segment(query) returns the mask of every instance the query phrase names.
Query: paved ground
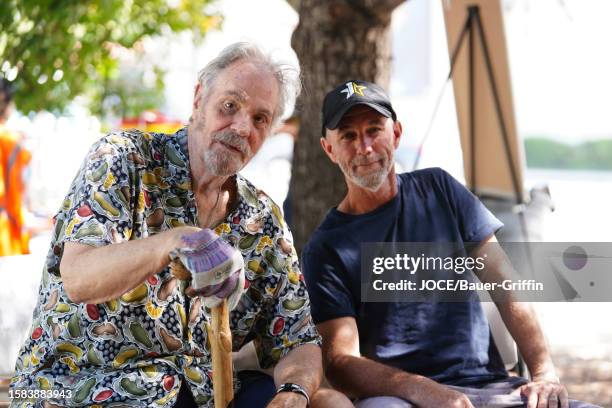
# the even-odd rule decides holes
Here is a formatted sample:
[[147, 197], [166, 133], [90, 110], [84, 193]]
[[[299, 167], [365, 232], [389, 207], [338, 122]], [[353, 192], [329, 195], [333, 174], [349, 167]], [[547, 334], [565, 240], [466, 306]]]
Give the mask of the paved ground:
[[587, 401], [601, 405], [603, 407], [612, 407], [612, 361], [602, 361], [598, 359], [583, 359], [565, 354], [555, 354], [554, 356], [557, 367], [561, 377], [566, 384], [571, 397], [575, 399]]
[[535, 303], [535, 307], [550, 345], [552, 355], [559, 375], [568, 388], [568, 392], [572, 398], [591, 402], [607, 408], [612, 408], [612, 325], [609, 320], [612, 315], [612, 303]]

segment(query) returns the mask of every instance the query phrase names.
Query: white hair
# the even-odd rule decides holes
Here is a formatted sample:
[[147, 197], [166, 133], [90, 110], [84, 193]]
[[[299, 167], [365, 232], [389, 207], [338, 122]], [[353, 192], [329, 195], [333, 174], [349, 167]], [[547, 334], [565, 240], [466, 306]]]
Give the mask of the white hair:
[[273, 120], [275, 124], [285, 115], [301, 91], [301, 83], [299, 77], [299, 68], [287, 63], [273, 60], [271, 56], [263, 51], [261, 48], [254, 44], [246, 42], [238, 42], [224, 48], [218, 56], [212, 60], [199, 72], [198, 77], [201, 86], [205, 89], [212, 89], [215, 81], [221, 71], [236, 62], [245, 60], [255, 62], [267, 68], [274, 76], [278, 84], [280, 92], [278, 103]]

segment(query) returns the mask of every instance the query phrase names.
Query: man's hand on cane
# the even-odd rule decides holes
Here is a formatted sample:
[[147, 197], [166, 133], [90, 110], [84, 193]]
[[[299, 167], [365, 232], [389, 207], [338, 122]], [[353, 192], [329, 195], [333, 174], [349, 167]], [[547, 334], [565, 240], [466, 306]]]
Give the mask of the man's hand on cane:
[[170, 256], [172, 260], [171, 269], [174, 276], [182, 280], [191, 280], [190, 285], [186, 290], [186, 294], [191, 297], [201, 296], [205, 306], [211, 309], [219, 305], [223, 299], [227, 299], [229, 310], [233, 309], [237, 304], [244, 290], [244, 265], [241, 253], [236, 249], [218, 237], [212, 230], [192, 228], [181, 236], [181, 245], [171, 252]]
[[211, 229], [204, 229], [181, 237], [181, 246], [170, 253], [172, 259], [171, 268], [173, 274], [180, 279], [191, 279], [191, 286], [185, 290], [188, 296], [200, 296], [204, 305], [211, 309], [211, 329], [209, 333], [211, 348], [213, 375], [213, 387], [215, 404], [216, 408], [225, 408], [230, 405], [233, 398], [233, 377], [231, 332], [229, 326], [229, 311], [237, 305], [244, 290], [244, 262], [240, 252], [220, 238]]

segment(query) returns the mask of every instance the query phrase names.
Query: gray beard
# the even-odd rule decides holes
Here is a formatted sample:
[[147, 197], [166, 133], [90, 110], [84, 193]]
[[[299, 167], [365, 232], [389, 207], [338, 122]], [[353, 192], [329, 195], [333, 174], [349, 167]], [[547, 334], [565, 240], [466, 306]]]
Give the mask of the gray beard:
[[394, 164], [394, 160], [390, 160], [386, 166], [373, 172], [363, 175], [359, 175], [354, 173], [351, 168], [353, 163], [349, 164], [349, 168], [347, 168], [343, 165], [340, 166], [345, 176], [358, 186], [373, 192], [379, 189], [385, 181], [391, 168]]
[[208, 150], [204, 154], [204, 162], [207, 170], [214, 176], [230, 176], [235, 174], [243, 167], [243, 163], [238, 158], [226, 155], [220, 155]]

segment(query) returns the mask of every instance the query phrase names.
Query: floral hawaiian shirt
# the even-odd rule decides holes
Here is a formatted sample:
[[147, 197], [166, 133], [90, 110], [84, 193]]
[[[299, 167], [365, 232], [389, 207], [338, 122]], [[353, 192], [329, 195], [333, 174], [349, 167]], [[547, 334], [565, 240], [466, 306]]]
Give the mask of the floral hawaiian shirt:
[[[50, 250], [43, 270], [38, 303], [34, 311], [31, 330], [19, 354], [11, 386], [15, 391], [24, 389], [46, 391], [50, 401], [61, 406], [126, 406], [169, 407], [173, 405], [182, 381], [186, 381], [199, 407], [212, 406], [211, 358], [208, 337], [210, 317], [199, 298], [191, 299], [184, 294], [186, 282], [176, 280], [167, 268], [118, 298], [99, 304], [77, 304], [70, 301], [63, 286], [60, 267], [64, 243], [68, 241], [100, 246], [143, 238], [177, 226], [197, 224], [197, 210], [193, 193], [187, 148], [187, 129], [182, 129], [172, 135], [132, 131], [109, 134], [92, 146], [55, 219], [55, 227]], [[309, 299], [288, 230], [278, 206], [265, 194], [237, 174], [238, 206], [216, 229], [217, 234], [240, 250], [244, 257], [247, 289], [230, 315], [234, 351], [252, 339], [262, 368], [270, 367], [293, 348], [306, 343], [321, 344], [311, 318]], [[41, 399], [15, 400], [13, 405], [42, 406]]]

